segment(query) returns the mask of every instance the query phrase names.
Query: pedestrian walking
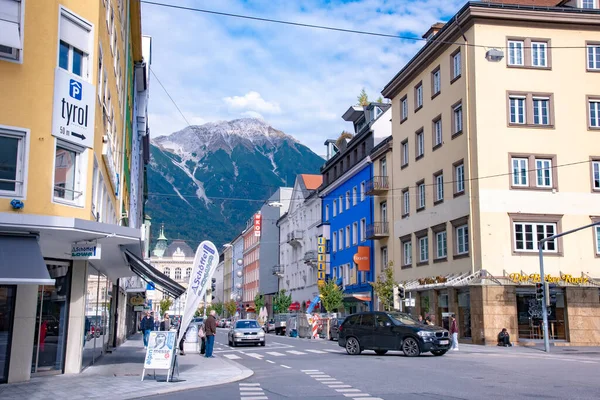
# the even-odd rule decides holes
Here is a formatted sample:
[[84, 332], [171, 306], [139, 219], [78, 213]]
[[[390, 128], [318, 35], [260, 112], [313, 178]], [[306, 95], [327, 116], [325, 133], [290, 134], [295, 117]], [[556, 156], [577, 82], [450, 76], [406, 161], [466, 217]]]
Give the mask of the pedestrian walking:
[[205, 322], [206, 350], [205, 358], [215, 358], [213, 355], [213, 351], [214, 341], [216, 333], [216, 317], [215, 319], [216, 311], [211, 309], [210, 314], [206, 319]]
[[145, 316], [142, 320], [140, 324], [140, 328], [143, 334], [143, 336], [144, 348], [147, 349], [148, 345], [148, 341], [150, 332], [154, 329], [154, 325], [155, 323], [150, 311], [148, 311]]
[[451, 314], [451, 319], [450, 332], [452, 336], [452, 350], [457, 351], [459, 350], [458, 345], [458, 331], [457, 322], [455, 316], [455, 314]]
[[165, 313], [163, 319], [163, 320], [160, 324], [160, 331], [169, 331], [171, 327], [171, 321], [168, 313]]

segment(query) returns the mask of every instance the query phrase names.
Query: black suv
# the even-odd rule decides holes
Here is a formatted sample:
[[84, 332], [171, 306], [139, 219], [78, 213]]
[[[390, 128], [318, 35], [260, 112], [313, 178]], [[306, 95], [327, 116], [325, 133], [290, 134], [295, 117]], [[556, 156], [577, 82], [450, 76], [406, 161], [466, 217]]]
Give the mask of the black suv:
[[407, 314], [392, 312], [365, 312], [348, 316], [339, 328], [339, 337], [338, 344], [346, 349], [347, 353], [351, 355], [358, 355], [364, 350], [374, 350], [377, 355], [384, 355], [389, 350], [402, 350], [407, 357], [415, 357], [424, 352], [430, 352], [437, 357], [443, 355], [449, 350], [451, 343], [448, 331], [440, 327], [424, 325]]

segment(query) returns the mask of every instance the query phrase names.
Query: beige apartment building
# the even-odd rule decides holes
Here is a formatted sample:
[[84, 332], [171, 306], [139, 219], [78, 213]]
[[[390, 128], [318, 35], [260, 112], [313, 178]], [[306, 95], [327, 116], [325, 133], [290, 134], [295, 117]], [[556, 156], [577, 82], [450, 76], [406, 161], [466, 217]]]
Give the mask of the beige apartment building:
[[[481, 3], [468, 3], [446, 24], [435, 24], [425, 36], [429, 41], [381, 92], [393, 102], [394, 173], [392, 188], [395, 209], [393, 258], [397, 280], [403, 282], [415, 305], [409, 309], [415, 314], [431, 315], [439, 325], [447, 326], [450, 313], [457, 314], [461, 341], [495, 346], [498, 332], [507, 327], [513, 341], [527, 344], [543, 338], [541, 303], [535, 299], [535, 282], [540, 280], [537, 240], [600, 221], [600, 11], [596, 3], [573, 1], [550, 7]], [[544, 250], [545, 272], [550, 284], [549, 328], [551, 339], [556, 345], [600, 345], [600, 227], [592, 227], [546, 243]]]

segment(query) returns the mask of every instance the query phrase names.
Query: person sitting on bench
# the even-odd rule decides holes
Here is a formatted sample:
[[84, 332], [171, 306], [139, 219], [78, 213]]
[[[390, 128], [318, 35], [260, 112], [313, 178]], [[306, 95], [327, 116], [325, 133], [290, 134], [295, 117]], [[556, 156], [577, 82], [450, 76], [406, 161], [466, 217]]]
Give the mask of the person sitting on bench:
[[506, 328], [503, 328], [501, 332], [498, 335], [498, 346], [511, 347], [512, 345], [510, 341], [510, 336]]

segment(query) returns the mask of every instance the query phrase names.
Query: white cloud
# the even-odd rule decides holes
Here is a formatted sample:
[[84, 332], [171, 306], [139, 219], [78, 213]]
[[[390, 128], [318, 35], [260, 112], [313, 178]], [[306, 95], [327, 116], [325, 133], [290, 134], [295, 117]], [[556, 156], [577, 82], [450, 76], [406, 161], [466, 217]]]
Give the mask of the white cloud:
[[246, 111], [245, 113], [244, 111], [241, 115], [245, 117], [255, 118], [264, 120], [265, 118], [259, 113], [255, 111]]
[[237, 110], [241, 109], [251, 111], [258, 113], [259, 112], [277, 114], [281, 112], [280, 106], [275, 103], [271, 103], [263, 99], [260, 93], [255, 91], [251, 91], [242, 96], [225, 97], [223, 101], [233, 109]]

